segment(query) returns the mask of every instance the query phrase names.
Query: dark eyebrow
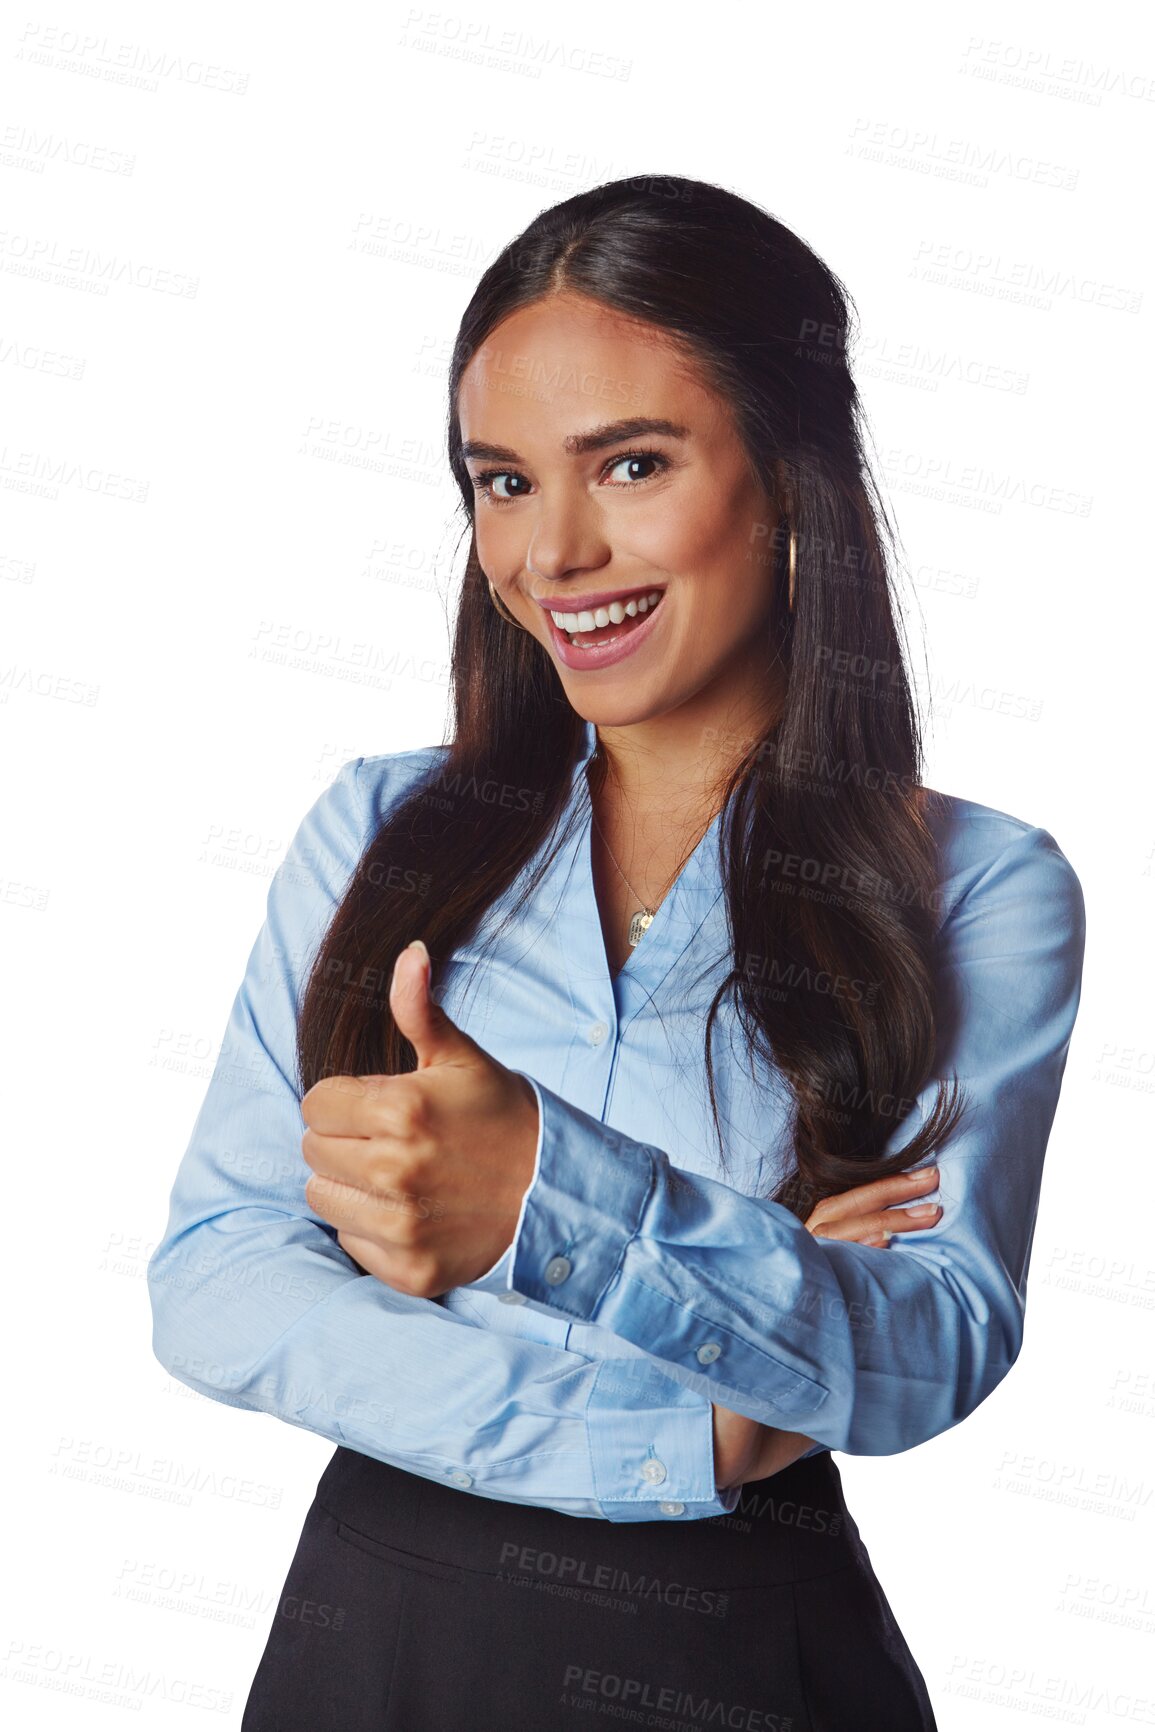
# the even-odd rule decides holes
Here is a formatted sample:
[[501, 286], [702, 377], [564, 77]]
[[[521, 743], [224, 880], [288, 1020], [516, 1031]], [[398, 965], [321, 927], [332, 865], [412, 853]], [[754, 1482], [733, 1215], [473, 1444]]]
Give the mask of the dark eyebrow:
[[[681, 439], [690, 438], [690, 430], [682, 425], [662, 418], [630, 418], [601, 425], [581, 434], [570, 435], [563, 442], [566, 453], [575, 456], [594, 452], [626, 440], [631, 440], [647, 435], [660, 435]], [[461, 450], [462, 457], [515, 464], [521, 461], [518, 453], [511, 448], [474, 440], [463, 442]]]

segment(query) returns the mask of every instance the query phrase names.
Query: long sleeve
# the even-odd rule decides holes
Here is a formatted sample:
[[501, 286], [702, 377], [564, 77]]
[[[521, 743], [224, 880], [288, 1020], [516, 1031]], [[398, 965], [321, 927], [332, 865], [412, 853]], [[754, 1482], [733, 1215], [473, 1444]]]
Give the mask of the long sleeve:
[[[891, 1454], [913, 1447], [963, 1420], [995, 1388], [1014, 1362], [1022, 1344], [1027, 1272], [1045, 1154], [1079, 1000], [1085, 929], [1082, 892], [1073, 870], [1049, 833], [997, 815], [996, 844], [979, 857], [938, 931], [941, 1006], [935, 1077], [957, 1072], [967, 1098], [963, 1119], [936, 1153], [942, 1214], [933, 1227], [896, 1236], [885, 1249], [813, 1237], [782, 1204], [742, 1195], [716, 1180], [676, 1168], [661, 1149], [613, 1130], [542, 1085], [537, 1164], [508, 1260], [490, 1274], [538, 1308], [595, 1324], [640, 1347], [689, 1388], [766, 1423], [807, 1433], [824, 1445], [852, 1453]], [[895, 1129], [889, 1148], [901, 1148], [933, 1105], [933, 1082]]]
[[[214, 1400], [271, 1414], [392, 1465], [496, 1499], [618, 1521], [692, 1519], [727, 1513], [740, 1495], [714, 1489], [711, 1404], [706, 1396], [638, 1358], [596, 1358], [520, 1336], [511, 1312], [509, 1333], [478, 1326], [432, 1301], [401, 1294], [361, 1271], [336, 1242], [336, 1229], [308, 1209], [295, 1052], [296, 1018], [307, 966], [378, 819], [375, 803], [358, 775], [364, 759], [349, 761], [308, 811], [269, 887], [266, 915], [231, 1009], [219, 1057], [173, 1185], [166, 1231], [147, 1267], [155, 1356], [176, 1379]], [[390, 761], [390, 786], [400, 789], [417, 756], [397, 753]]]

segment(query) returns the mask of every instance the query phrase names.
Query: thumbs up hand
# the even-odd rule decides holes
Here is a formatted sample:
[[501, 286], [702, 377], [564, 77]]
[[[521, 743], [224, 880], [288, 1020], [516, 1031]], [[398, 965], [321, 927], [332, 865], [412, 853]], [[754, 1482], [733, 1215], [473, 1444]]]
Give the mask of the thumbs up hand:
[[304, 1190], [312, 1212], [339, 1228], [338, 1243], [367, 1273], [411, 1296], [434, 1297], [482, 1276], [512, 1243], [523, 1198], [532, 1178], [539, 1129], [536, 1097], [527, 1079], [495, 1061], [430, 998], [428, 954], [421, 943], [403, 950], [394, 969], [388, 1000], [399, 1029], [416, 1049], [417, 1070], [397, 1076], [325, 1077], [306, 1092], [300, 1107], [307, 1126], [301, 1150], [313, 1173]]

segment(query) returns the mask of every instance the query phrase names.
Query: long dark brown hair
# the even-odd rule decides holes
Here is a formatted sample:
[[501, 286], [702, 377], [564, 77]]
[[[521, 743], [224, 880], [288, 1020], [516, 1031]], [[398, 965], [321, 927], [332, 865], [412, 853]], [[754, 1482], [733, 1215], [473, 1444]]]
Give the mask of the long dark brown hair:
[[[719, 839], [732, 947], [731, 964], [705, 1019], [705, 1071], [723, 1168], [726, 1164], [710, 1049], [715, 1017], [728, 992], [750, 1049], [776, 1066], [794, 1098], [794, 1164], [772, 1195], [803, 1219], [821, 1198], [913, 1165], [942, 1141], [960, 1112], [957, 1078], [939, 1082], [933, 1110], [905, 1146], [884, 1156], [884, 1147], [931, 1077], [936, 1052], [935, 945], [938, 865], [921, 778], [921, 737], [894, 606], [895, 533], [865, 454], [861, 408], [847, 360], [854, 305], [840, 280], [799, 237], [753, 203], [712, 183], [669, 176], [616, 179], [545, 209], [486, 269], [461, 320], [449, 373], [448, 453], [470, 535], [451, 655], [452, 739], [370, 841], [318, 949], [299, 1008], [298, 1059], [302, 1092], [325, 1075], [395, 1074], [414, 1069], [417, 1056], [389, 1013], [388, 985], [398, 952], [416, 936], [427, 942], [436, 974], [549, 839], [564, 811], [585, 733], [543, 645], [495, 611], [476, 553], [473, 486], [462, 456], [457, 401], [462, 371], [497, 325], [516, 310], [564, 289], [659, 327], [697, 361], [707, 382], [728, 400], [752, 471], [783, 509], [772, 547], [777, 579], [769, 648], [786, 692], [765, 735], [748, 741], [726, 784]], [[787, 532], [796, 536], [796, 604], [787, 607]], [[516, 907], [530, 895], [560, 841], [521, 888]]]

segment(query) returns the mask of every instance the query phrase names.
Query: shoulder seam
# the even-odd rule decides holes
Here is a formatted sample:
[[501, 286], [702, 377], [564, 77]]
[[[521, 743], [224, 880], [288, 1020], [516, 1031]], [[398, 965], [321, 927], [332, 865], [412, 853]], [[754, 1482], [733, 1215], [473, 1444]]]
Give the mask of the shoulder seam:
[[963, 888], [945, 911], [937, 929], [939, 935], [964, 905], [1006, 861], [1008, 854], [1030, 842], [1041, 843], [1044, 852], [1060, 860], [1078, 885], [1078, 879], [1073, 867], [1062, 851], [1052, 834], [1042, 826], [1026, 824], [1023, 820], [1014, 820], [1019, 826], [1019, 832], [1010, 838], [981, 868], [977, 876]]

